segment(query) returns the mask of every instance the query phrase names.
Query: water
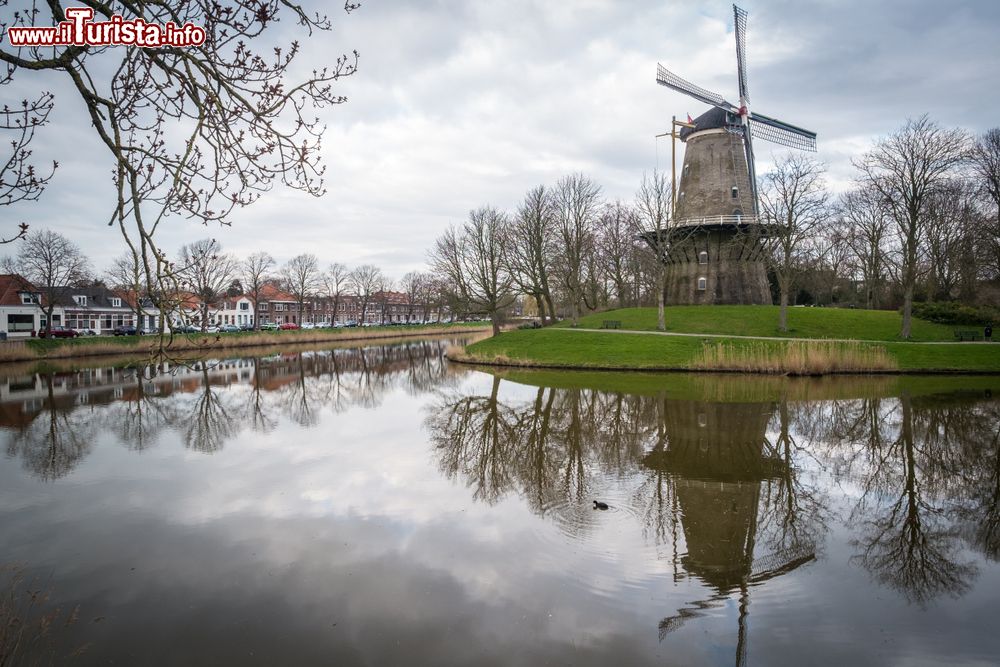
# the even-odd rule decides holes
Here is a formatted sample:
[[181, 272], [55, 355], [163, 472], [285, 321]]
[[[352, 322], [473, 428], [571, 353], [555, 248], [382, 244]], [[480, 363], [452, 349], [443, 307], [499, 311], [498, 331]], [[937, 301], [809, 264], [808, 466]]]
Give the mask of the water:
[[[842, 665], [996, 665], [1000, 644], [994, 612], [1000, 602], [1000, 406], [1000, 378], [749, 379], [744, 377], [520, 372], [497, 375], [449, 364], [442, 355], [451, 341], [423, 340], [396, 345], [312, 350], [147, 368], [0, 368], [0, 568], [0, 592], [12, 588], [24, 631], [15, 664], [239, 665]], [[45, 633], [37, 638], [38, 619], [59, 609]], [[0, 665], [12, 640], [0, 632]], [[28, 589], [48, 593], [29, 608]], [[607, 512], [593, 509], [594, 498], [609, 503]]]

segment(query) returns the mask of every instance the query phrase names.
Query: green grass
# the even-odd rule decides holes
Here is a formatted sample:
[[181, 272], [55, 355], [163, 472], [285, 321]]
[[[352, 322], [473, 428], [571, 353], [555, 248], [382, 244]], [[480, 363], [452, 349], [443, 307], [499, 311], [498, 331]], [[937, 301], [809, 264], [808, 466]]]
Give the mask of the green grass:
[[[677, 337], [578, 331], [566, 331], [551, 328], [538, 330], [520, 330], [508, 332], [475, 343], [466, 347], [466, 355], [473, 360], [489, 363], [566, 368], [597, 369], [671, 370], [687, 369], [700, 354], [704, 345], [761, 345], [759, 341], [740, 339], [702, 339], [695, 337]], [[1000, 373], [1000, 345], [959, 343], [923, 345], [902, 342], [881, 343], [903, 372], [929, 371], [980, 372]], [[765, 344], [778, 347], [792, 343], [771, 340]]]
[[[883, 341], [898, 341], [902, 315], [895, 311], [874, 311], [851, 309], [794, 307], [788, 309], [788, 332], [778, 331], [779, 306], [672, 306], [665, 309], [667, 332], [724, 334], [741, 336], [863, 339]], [[620, 320], [623, 329], [655, 331], [657, 323], [657, 308], [630, 308], [591, 314], [580, 318], [580, 328], [601, 328], [603, 320]], [[970, 328], [937, 324], [913, 318], [911, 341], [954, 341], [954, 328]], [[571, 324], [565, 321], [556, 326], [567, 327]]]

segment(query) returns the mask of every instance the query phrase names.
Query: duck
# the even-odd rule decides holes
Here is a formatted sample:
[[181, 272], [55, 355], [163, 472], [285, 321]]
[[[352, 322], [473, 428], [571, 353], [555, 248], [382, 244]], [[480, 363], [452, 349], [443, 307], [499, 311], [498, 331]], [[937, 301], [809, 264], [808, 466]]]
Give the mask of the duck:
[[608, 510], [609, 506], [608, 504], [594, 499], [594, 509], [603, 510]]

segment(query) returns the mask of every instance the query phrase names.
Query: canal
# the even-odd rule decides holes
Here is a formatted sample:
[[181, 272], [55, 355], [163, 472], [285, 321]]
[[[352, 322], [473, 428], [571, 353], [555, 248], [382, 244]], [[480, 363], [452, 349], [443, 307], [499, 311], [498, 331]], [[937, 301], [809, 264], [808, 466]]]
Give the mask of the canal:
[[1000, 651], [995, 614], [1000, 594], [1000, 378], [788, 378], [519, 371], [490, 372], [449, 363], [443, 355], [453, 340], [426, 339], [366, 347], [328, 347], [254, 356], [69, 367], [0, 367], [0, 664], [159, 665], [975, 665], [994, 664]]

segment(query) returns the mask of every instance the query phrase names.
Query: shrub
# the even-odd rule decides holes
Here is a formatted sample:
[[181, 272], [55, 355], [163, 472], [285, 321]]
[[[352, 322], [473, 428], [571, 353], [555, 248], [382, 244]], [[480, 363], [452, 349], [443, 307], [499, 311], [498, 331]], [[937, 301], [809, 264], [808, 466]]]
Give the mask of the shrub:
[[974, 325], [982, 326], [1000, 321], [1000, 311], [992, 307], [986, 306], [970, 306], [955, 302], [925, 302], [913, 304], [913, 315], [923, 320], [946, 325]]

